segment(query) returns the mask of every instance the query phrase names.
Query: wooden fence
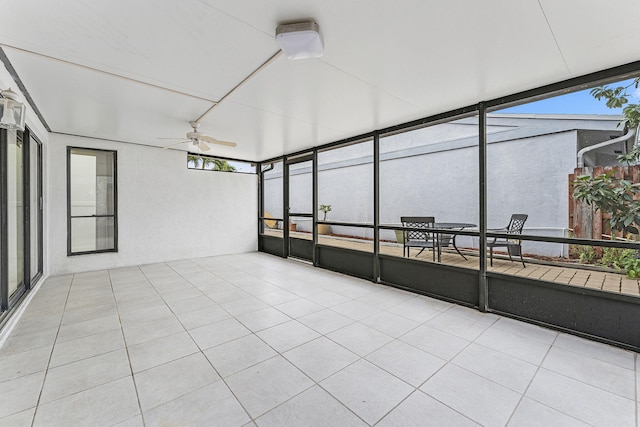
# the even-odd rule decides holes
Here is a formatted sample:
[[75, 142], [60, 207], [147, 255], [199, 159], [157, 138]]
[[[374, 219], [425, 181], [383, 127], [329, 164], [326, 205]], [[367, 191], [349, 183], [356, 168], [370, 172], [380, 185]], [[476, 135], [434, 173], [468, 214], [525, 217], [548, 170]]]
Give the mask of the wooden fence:
[[[594, 205], [590, 206], [583, 202], [578, 201], [573, 199], [573, 182], [577, 177], [583, 175], [596, 176], [613, 171], [615, 178], [624, 179], [636, 183], [640, 183], [640, 165], [628, 166], [596, 167], [576, 168], [573, 174], [569, 174], [569, 191], [568, 195], [569, 217], [569, 229], [573, 229], [573, 237], [579, 238], [600, 239], [607, 239], [611, 234], [611, 230], [608, 223], [609, 217], [608, 213], [596, 210]], [[619, 237], [625, 237], [619, 232], [615, 234]]]

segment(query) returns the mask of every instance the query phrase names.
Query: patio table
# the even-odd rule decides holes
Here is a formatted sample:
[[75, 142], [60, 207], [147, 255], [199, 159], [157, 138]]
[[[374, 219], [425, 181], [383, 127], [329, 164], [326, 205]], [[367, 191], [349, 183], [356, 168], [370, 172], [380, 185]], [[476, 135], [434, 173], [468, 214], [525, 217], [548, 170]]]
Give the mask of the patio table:
[[[468, 223], [446, 222], [437, 222], [433, 224], [435, 229], [440, 229], [463, 230], [465, 228], [476, 227], [476, 224]], [[454, 234], [452, 240], [453, 246], [457, 253], [463, 257], [466, 261], [468, 259], [461, 253], [456, 244], [457, 234]], [[438, 243], [438, 262], [441, 262], [441, 247]], [[440, 239], [437, 240], [440, 242]]]

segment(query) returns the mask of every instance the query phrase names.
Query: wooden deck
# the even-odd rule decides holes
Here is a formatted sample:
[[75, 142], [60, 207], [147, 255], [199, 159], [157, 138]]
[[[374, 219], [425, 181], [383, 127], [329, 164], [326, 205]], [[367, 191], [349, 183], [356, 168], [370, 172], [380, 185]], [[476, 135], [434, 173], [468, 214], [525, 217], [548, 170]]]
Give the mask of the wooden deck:
[[[640, 297], [640, 281], [636, 279], [630, 279], [624, 274], [593, 270], [579, 267], [574, 264], [569, 264], [562, 266], [543, 264], [539, 260], [529, 261], [525, 258], [526, 268], [523, 268], [519, 260], [512, 262], [508, 259], [494, 258], [493, 267], [488, 267], [488, 271], [497, 272], [575, 286], [583, 287], [624, 294]], [[319, 243], [324, 245], [340, 247], [369, 252], [373, 252], [373, 242], [369, 240], [351, 239], [328, 236], [319, 236]], [[447, 250], [442, 253], [442, 263], [472, 269], [479, 269], [479, 258], [473, 254], [467, 255], [467, 261], [454, 251]], [[380, 249], [381, 254], [403, 257], [402, 245], [398, 244], [383, 242]], [[311, 240], [311, 234], [302, 232], [291, 232], [292, 237]], [[431, 262], [433, 258], [431, 251], [424, 251], [417, 259]], [[264, 233], [282, 238], [282, 232], [277, 230], [269, 230]], [[413, 250], [411, 255], [414, 259], [417, 251]]]

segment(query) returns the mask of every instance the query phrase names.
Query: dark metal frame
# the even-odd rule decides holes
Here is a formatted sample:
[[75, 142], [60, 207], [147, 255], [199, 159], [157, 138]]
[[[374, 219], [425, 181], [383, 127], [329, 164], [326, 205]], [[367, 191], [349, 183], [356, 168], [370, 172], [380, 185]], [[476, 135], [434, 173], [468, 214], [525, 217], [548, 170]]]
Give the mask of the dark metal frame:
[[[117, 150], [100, 149], [74, 146], [67, 146], [67, 256], [72, 256], [101, 253], [118, 252], [118, 195]], [[114, 197], [114, 211], [113, 215], [97, 215], [71, 216], [71, 152], [73, 149], [86, 150], [84, 151], [107, 152], [113, 154], [113, 175]], [[72, 252], [71, 244], [72, 240], [71, 231], [71, 223], [73, 218], [114, 218], [114, 247], [110, 249], [105, 249], [92, 251]]]
[[[318, 221], [317, 214], [313, 214], [313, 227], [314, 265], [462, 304], [473, 306], [484, 312], [494, 312], [633, 350], [640, 351], [640, 342], [619, 331], [626, 326], [636, 331], [637, 324], [616, 325], [609, 323], [594, 333], [591, 324], [578, 328], [567, 318], [586, 316], [593, 306], [583, 302], [575, 306], [571, 315], [567, 316], [567, 305], [564, 306], [565, 314], [561, 320], [547, 303], [561, 292], [574, 293], [579, 300], [584, 293], [608, 302], [615, 301], [615, 309], [622, 319], [638, 319], [639, 298], [548, 283], [543, 281], [487, 272], [487, 238], [508, 238], [509, 234], [487, 231], [487, 149], [486, 116], [487, 112], [563, 94], [640, 75], [640, 61], [631, 63], [503, 97], [359, 135], [313, 148], [313, 201], [317, 204], [317, 152], [374, 139], [374, 183], [374, 224], [366, 224], [326, 221]], [[430, 126], [478, 114], [478, 153], [479, 231], [445, 230], [448, 234], [478, 236], [480, 246], [479, 271], [381, 255], [379, 251], [379, 232], [386, 229], [399, 230], [403, 227], [379, 224], [379, 164], [380, 160], [379, 137], [408, 131], [419, 127]], [[340, 225], [374, 228], [374, 249], [370, 275], [362, 270], [365, 265], [353, 267], [354, 263], [368, 263], [364, 252], [319, 245], [317, 239], [317, 224]], [[632, 242], [522, 235], [522, 240], [542, 242], [640, 249], [640, 244]], [[508, 303], [509, 299], [502, 300], [510, 286], [517, 290], [520, 301], [526, 301], [527, 296], [546, 293], [546, 300], [538, 299], [532, 305]], [[267, 160], [262, 164], [282, 160], [286, 166], [288, 158], [308, 153], [309, 149]], [[289, 237], [288, 227], [284, 227], [283, 256], [289, 255], [285, 244]], [[288, 174], [284, 174], [283, 199], [288, 199]], [[440, 283], [457, 285], [455, 290], [445, 289]], [[264, 194], [260, 194], [260, 207], [264, 206]], [[283, 207], [288, 222], [287, 201]], [[502, 285], [503, 293], [495, 293]]]
[[[8, 198], [7, 194], [8, 178], [8, 132], [4, 129], [0, 129], [0, 327], [7, 321], [13, 310], [42, 276], [43, 268], [43, 229], [42, 190], [43, 186], [42, 163], [42, 151], [41, 144], [27, 127], [21, 134], [23, 168], [22, 172], [23, 202], [22, 222], [23, 226], [23, 275], [21, 283], [13, 294], [9, 296], [8, 287]], [[34, 166], [38, 171], [38, 179], [35, 189], [38, 195], [38, 213], [36, 217], [39, 227], [35, 242], [38, 247], [38, 266], [31, 265], [32, 238], [31, 233], [31, 210], [35, 207], [31, 206], [31, 180], [30, 171]], [[37, 164], [31, 165], [31, 145], [34, 141], [37, 145]], [[33, 275], [34, 266], [36, 270]]]
[[9, 309], [8, 280], [8, 242], [7, 238], [8, 234], [8, 195], [7, 197], [8, 176], [7, 164], [8, 158], [8, 134], [6, 130], [0, 128], [0, 234], [0, 313]]

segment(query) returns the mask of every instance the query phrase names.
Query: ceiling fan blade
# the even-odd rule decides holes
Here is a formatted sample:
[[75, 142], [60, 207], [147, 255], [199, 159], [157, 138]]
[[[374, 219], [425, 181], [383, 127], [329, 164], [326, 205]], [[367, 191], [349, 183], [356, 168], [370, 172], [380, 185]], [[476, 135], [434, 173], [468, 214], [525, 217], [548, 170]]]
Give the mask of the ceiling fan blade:
[[227, 146], [231, 147], [235, 147], [238, 145], [234, 142], [230, 142], [226, 141], [218, 140], [212, 137], [206, 135], [202, 135], [198, 138], [209, 143]]
[[184, 137], [174, 137], [172, 138], [157, 138], [155, 139], [164, 140], [183, 140], [186, 138]]
[[199, 140], [198, 142], [198, 146], [200, 150], [204, 151], [208, 151], [212, 149], [204, 142]]
[[163, 148], [163, 149], [167, 149], [175, 147], [182, 144], [191, 141], [189, 140], [184, 140], [177, 143], [164, 147]]

